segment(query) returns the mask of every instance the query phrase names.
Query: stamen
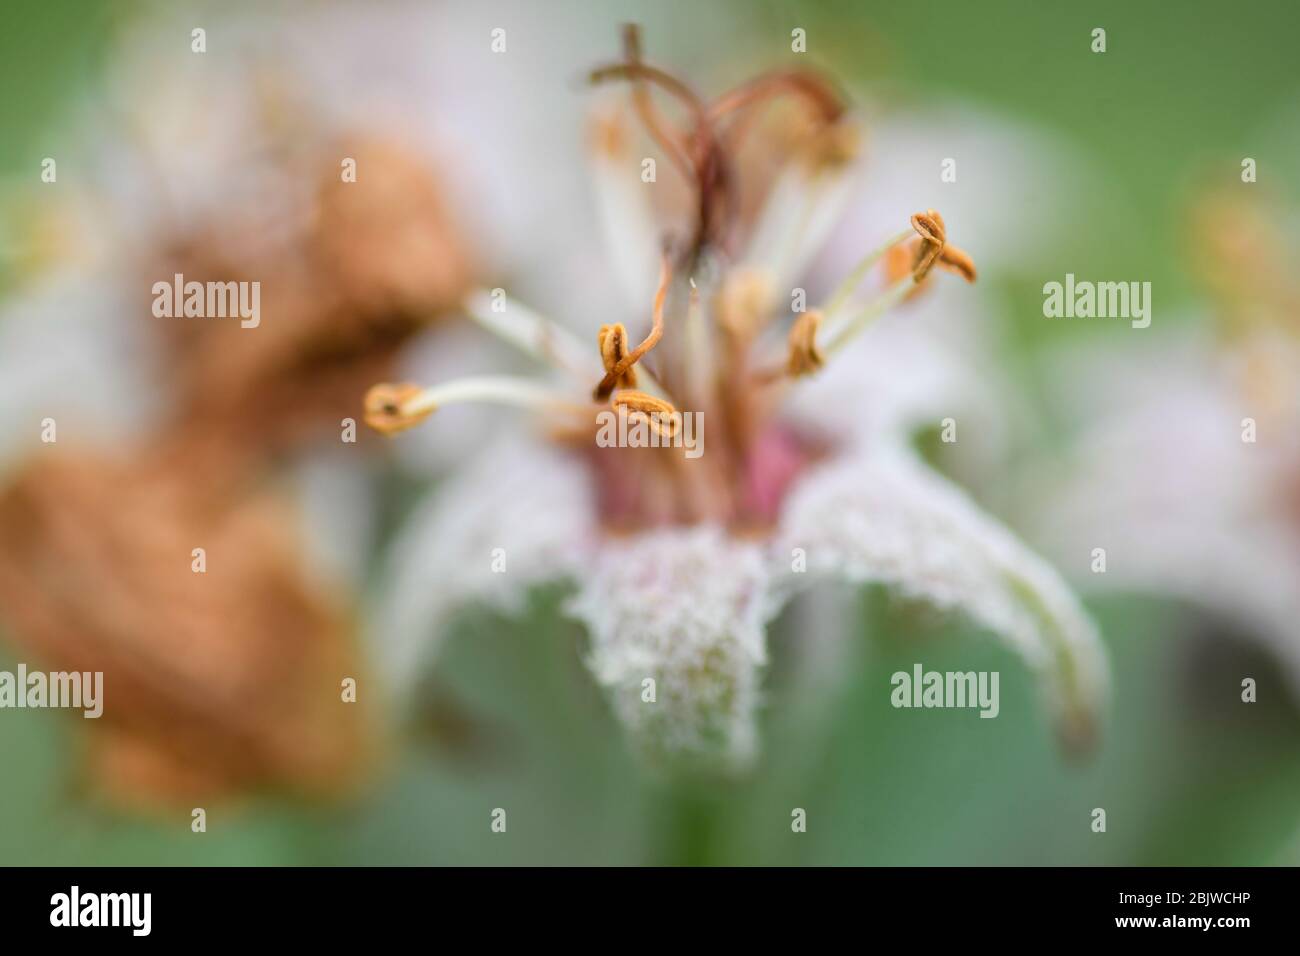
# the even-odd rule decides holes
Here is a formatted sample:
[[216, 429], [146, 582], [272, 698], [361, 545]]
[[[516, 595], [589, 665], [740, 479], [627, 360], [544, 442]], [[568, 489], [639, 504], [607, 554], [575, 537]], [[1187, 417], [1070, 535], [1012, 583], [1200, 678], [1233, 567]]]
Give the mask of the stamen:
[[923, 213], [914, 214], [911, 218], [912, 226], [921, 237], [917, 247], [913, 273], [915, 279], [918, 283], [925, 279], [933, 265], [938, 263], [949, 270], [960, 274], [970, 282], [975, 281], [975, 268], [969, 256], [961, 250], [946, 245], [946, 226], [941, 216], [936, 210], [930, 209]]
[[704, 116], [703, 108], [698, 98], [688, 86], [666, 72], [643, 62], [638, 61], [611, 64], [591, 70], [589, 80], [593, 85], [619, 79], [634, 80], [643, 79], [660, 87], [678, 99], [695, 116]]
[[[602, 325], [598, 334], [599, 349], [604, 366], [607, 372], [617, 368], [626, 357], [628, 352], [628, 337], [625, 327], [621, 324]], [[637, 384], [636, 369], [629, 364], [626, 369], [617, 379], [614, 388], [635, 388]]]
[[[865, 258], [836, 290], [824, 312], [810, 311], [801, 316], [791, 329], [789, 342], [790, 348], [785, 374], [794, 377], [813, 373], [876, 319], [914, 292], [935, 264], [961, 275], [972, 283], [975, 279], [975, 267], [969, 256], [961, 250], [947, 244], [945, 223], [939, 213], [933, 209], [911, 216], [912, 227], [920, 237], [910, 246], [902, 246], [906, 233], [893, 237]], [[891, 282], [884, 293], [854, 316], [835, 322], [848, 297], [870, 267], [885, 254], [889, 254], [887, 275]], [[910, 269], [899, 271], [899, 249], [909, 249], [912, 258]], [[817, 341], [824, 315], [828, 329], [819, 346]], [[769, 380], [780, 376], [779, 371], [771, 370], [762, 379]]]
[[597, 372], [588, 351], [571, 331], [555, 322], [542, 316], [513, 300], [509, 302], [505, 311], [494, 311], [491, 293], [479, 288], [470, 293], [462, 303], [465, 313], [481, 326], [505, 341], [537, 359], [565, 369], [584, 379], [588, 379]]
[[[731, 202], [727, 158], [717, 141], [704, 104], [689, 86], [666, 72], [641, 61], [639, 35], [635, 26], [624, 29], [624, 41], [627, 61], [595, 69], [589, 75], [589, 82], [596, 84], [618, 79], [630, 80], [634, 85], [634, 104], [651, 135], [668, 153], [696, 190], [697, 218], [692, 246], [692, 259], [708, 243], [718, 238]], [[672, 134], [655, 110], [644, 88], [646, 82], [662, 88], [682, 103], [692, 118], [689, 133]]]
[[913, 237], [909, 243], [906, 238], [913, 235], [910, 231], [904, 234], [897, 245], [890, 247], [885, 258], [883, 269], [886, 283], [890, 285], [912, 274], [919, 252], [920, 239]]
[[896, 250], [904, 248], [901, 244], [913, 234], [911, 230], [905, 230], [893, 236], [862, 259], [851, 271], [835, 290], [824, 310], [827, 316], [835, 316], [847, 302], [849, 298], [870, 271], [882, 257], [888, 254], [892, 257]]
[[881, 295], [858, 314], [838, 324], [836, 328], [828, 334], [823, 350], [825, 357], [831, 357], [837, 353], [848, 343], [879, 317], [899, 303], [912, 291], [916, 281], [913, 275], [909, 274], [891, 286]]
[[942, 217], [932, 208], [925, 213], [914, 214], [911, 218], [912, 226], [921, 237], [918, 259], [914, 269], [914, 277], [918, 282], [925, 278], [934, 262], [942, 251], [946, 240], [946, 231]]
[[857, 129], [851, 124], [842, 121], [846, 112], [845, 98], [827, 79], [811, 71], [789, 70], [762, 75], [718, 97], [709, 107], [708, 118], [715, 124], [724, 118], [732, 117], [728, 133], [728, 148], [734, 152], [740, 148], [743, 139], [761, 111], [750, 107], [765, 105], [785, 96], [796, 96], [811, 106], [821, 127], [810, 140], [805, 155], [814, 170], [843, 165], [856, 156], [858, 149]]
[[740, 267], [729, 272], [717, 297], [717, 321], [722, 330], [737, 343], [746, 344], [753, 340], [762, 329], [770, 314], [769, 304], [773, 296], [772, 284], [767, 275], [756, 269]]
[[[689, 156], [689, 143], [687, 139], [666, 125], [655, 106], [643, 78], [635, 77], [632, 82], [634, 107], [651, 137], [669, 157], [689, 182], [693, 176], [693, 169]], [[626, 24], [623, 29], [623, 37], [625, 58], [630, 64], [641, 65], [640, 31], [636, 24]]]
[[664, 438], [671, 438], [676, 435], [681, 423], [680, 415], [671, 403], [663, 399], [638, 391], [623, 390], [614, 394], [610, 403], [615, 410], [626, 412], [629, 421], [644, 420], [657, 435]]
[[814, 310], [802, 313], [791, 326], [789, 337], [789, 353], [786, 372], [790, 377], [795, 378], [816, 372], [825, 364], [825, 358], [818, 346], [816, 340], [823, 316], [821, 312]]
[[684, 356], [686, 399], [697, 406], [704, 405], [713, 372], [713, 364], [710, 332], [702, 312], [700, 291], [695, 281], [691, 278], [685, 329], [685, 352]]
[[598, 342], [607, 373], [592, 393], [597, 401], [604, 401], [643, 356], [657, 344], [663, 333], [663, 318], [664, 304], [672, 273], [669, 257], [665, 253], [661, 266], [660, 283], [654, 299], [652, 328], [644, 340], [632, 350], [617, 354], [611, 342], [617, 335], [626, 346], [626, 332], [622, 325], [603, 326], [598, 335]]
[[367, 392], [363, 401], [364, 419], [367, 424], [383, 434], [390, 435], [418, 424], [435, 409], [431, 406], [425, 407], [420, 400], [424, 390], [420, 386], [408, 383], [396, 384], [385, 383], [374, 386]]
[[969, 255], [962, 250], [950, 245], [946, 245], [937, 262], [941, 268], [962, 276], [966, 281], [972, 283], [976, 281], [976, 271], [973, 261]]
[[827, 124], [837, 122], [845, 112], [844, 100], [838, 91], [821, 75], [805, 70], [774, 71], [759, 76], [720, 96], [711, 104], [708, 111], [710, 119], [715, 121], [750, 105], [790, 94], [801, 97], [811, 104]]
[[502, 404], [533, 408], [544, 406], [570, 406], [575, 405], [561, 394], [541, 383], [529, 379], [504, 376], [483, 376], [463, 378], [426, 389], [410, 383], [375, 385], [366, 393], [363, 405], [365, 423], [384, 434], [390, 435], [414, 426], [439, 409], [448, 405], [475, 402]]

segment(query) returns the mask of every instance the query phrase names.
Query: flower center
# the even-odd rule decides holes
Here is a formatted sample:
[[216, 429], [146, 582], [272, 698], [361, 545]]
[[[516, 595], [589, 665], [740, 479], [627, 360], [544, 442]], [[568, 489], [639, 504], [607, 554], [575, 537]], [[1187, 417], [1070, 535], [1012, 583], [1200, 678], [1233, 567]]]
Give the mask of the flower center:
[[[366, 398], [367, 422], [387, 434], [412, 426], [445, 405], [463, 401], [496, 401], [547, 410], [554, 435], [593, 469], [597, 514], [607, 529], [632, 531], [667, 525], [714, 523], [742, 533], [761, 533], [773, 526], [790, 487], [809, 465], [834, 450], [784, 423], [776, 413], [783, 395], [801, 379], [818, 372], [880, 315], [920, 290], [936, 265], [974, 282], [975, 270], [968, 256], [948, 243], [945, 221], [934, 209], [914, 214], [910, 226], [865, 256], [821, 307], [798, 312], [781, 342], [779, 307], [818, 241], [812, 224], [826, 221], [826, 207], [834, 208], [858, 138], [837, 92], [816, 74], [794, 71], [766, 74], [708, 103], [683, 82], [643, 61], [635, 29], [625, 32], [623, 61], [592, 71], [593, 84], [622, 79], [632, 86], [632, 107], [649, 137], [685, 179], [694, 197], [690, 236], [665, 239], [648, 332], [635, 344], [622, 322], [600, 326], [594, 348], [518, 304], [496, 310], [484, 292], [466, 298], [466, 312], [490, 330], [577, 378], [579, 388], [563, 391], [523, 379], [492, 377], [464, 379], [429, 389], [408, 385], [377, 385]], [[754, 126], [754, 111], [778, 98], [794, 98], [814, 119], [769, 191], [742, 249], [738, 249], [741, 215], [739, 143]], [[853, 296], [873, 267], [886, 265], [884, 289], [865, 305], [853, 306]], [[596, 141], [605, 154], [622, 150], [623, 131], [607, 124]], [[602, 156], [621, 170], [614, 188], [643, 187], [626, 175], [626, 155]], [[674, 124], [657, 107], [651, 92], [666, 94], [684, 121]], [[631, 246], [641, 233], [629, 227], [614, 242]], [[624, 208], [638, 205], [624, 194]]]

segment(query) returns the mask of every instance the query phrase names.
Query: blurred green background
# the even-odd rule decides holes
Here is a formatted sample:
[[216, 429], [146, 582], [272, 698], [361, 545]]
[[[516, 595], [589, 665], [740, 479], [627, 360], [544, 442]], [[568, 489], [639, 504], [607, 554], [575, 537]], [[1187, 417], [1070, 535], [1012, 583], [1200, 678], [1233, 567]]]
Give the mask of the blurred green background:
[[[981, 635], [912, 616], [877, 593], [866, 592], [861, 643], [841, 691], [815, 694], [781, 676], [788, 645], [799, 638], [797, 622], [785, 619], [775, 628], [762, 764], [754, 776], [728, 786], [670, 785], [646, 777], [631, 760], [578, 656], [582, 635], [554, 612], [559, 595], [542, 594], [523, 623], [470, 614], [450, 640], [430, 698], [456, 714], [431, 713], [429, 734], [401, 755], [362, 801], [340, 811], [264, 802], [209, 814], [207, 835], [190, 834], [188, 813], [171, 820], [125, 818], [77, 791], [71, 720], [52, 712], [0, 712], [0, 863], [304, 863], [1279, 864], [1300, 861], [1300, 709], [1286, 694], [1276, 664], [1228, 634], [1229, 625], [1150, 598], [1092, 602], [1113, 660], [1113, 704], [1102, 747], [1092, 760], [1074, 765], [1059, 755], [1022, 663]], [[1300, 18], [1295, 3], [1116, 2], [1075, 5], [1006, 1], [980, 4], [750, 3], [742, 8], [782, 37], [791, 22], [834, 38], [828, 62], [889, 94], [916, 100], [956, 94], [1052, 130], [1093, 167], [1108, 190], [1064, 256], [1078, 273], [1144, 276], [1161, 289], [1165, 315], [1194, 301], [1197, 290], [1179, 245], [1188, 177], [1208, 162], [1260, 153], [1254, 133], [1274, 128], [1300, 92], [1294, 45]], [[147, 5], [44, 0], [5, 3], [0, 34], [0, 176], [31, 176], [60, 108], [96, 77], [117, 21], [147, 13]], [[1003, 714], [991, 729], [968, 712], [898, 712], [888, 706], [888, 675], [921, 659], [930, 668], [1000, 670]], [[1027, 364], [1047, 336], [1094, 334], [1079, 326], [1036, 322], [1041, 296], [1008, 280], [1006, 322]], [[1297, 171], [1261, 162], [1261, 180], [1280, 190], [1293, 189]], [[1238, 706], [1239, 674], [1255, 675], [1262, 691], [1255, 707]], [[508, 808], [508, 837], [488, 832], [491, 808]], [[1109, 31], [1105, 60], [1087, 49], [1095, 25]], [[791, 833], [791, 808], [808, 810], [808, 833]], [[1093, 807], [1107, 809], [1108, 833], [1089, 830]]]

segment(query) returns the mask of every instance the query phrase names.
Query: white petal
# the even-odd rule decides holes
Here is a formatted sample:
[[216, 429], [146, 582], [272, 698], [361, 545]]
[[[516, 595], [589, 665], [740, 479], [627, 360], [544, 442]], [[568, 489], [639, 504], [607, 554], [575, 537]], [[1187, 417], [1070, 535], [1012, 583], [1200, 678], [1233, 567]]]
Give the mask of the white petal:
[[293, 491], [303, 538], [302, 559], [313, 571], [314, 579], [338, 582], [354, 594], [364, 580], [375, 537], [378, 497], [372, 462], [351, 453], [347, 444], [336, 448], [319, 448], [287, 465], [289, 486]]
[[[659, 268], [661, 238], [651, 197], [652, 191], [641, 178], [641, 159], [626, 148], [614, 150], [607, 146], [591, 150], [589, 161], [596, 207], [612, 270], [624, 296], [625, 313], [630, 317], [643, 313], [654, 298]], [[614, 121], [618, 114], [607, 110], [593, 113], [607, 122]]]
[[148, 376], [153, 356], [144, 321], [124, 324], [119, 317], [130, 313], [127, 293], [118, 282], [65, 269], [42, 279], [41, 283], [0, 311], [0, 464], [12, 461], [40, 441], [43, 418], [54, 418], [59, 442], [112, 444], [133, 435], [157, 411]]
[[[1057, 712], [1068, 741], [1087, 736], [1104, 693], [1105, 659], [1094, 627], [1056, 572], [953, 486], [923, 465], [910, 451], [881, 444], [840, 459], [812, 473], [793, 491], [785, 509], [771, 557], [783, 591], [798, 589], [827, 578], [860, 582], [879, 582], [938, 607], [964, 612], [1005, 641], [1042, 677], [1049, 705]], [[791, 571], [793, 548], [805, 549], [807, 572]]]
[[[1255, 412], [1256, 403], [1242, 391], [1234, 357], [1215, 355], [1207, 339], [1179, 334], [1126, 345], [1124, 349], [1072, 350], [1047, 364], [1057, 403], [1076, 418], [1089, 417], [1063, 447], [1027, 469], [1015, 493], [1027, 532], [1082, 589], [1168, 595], [1245, 624], [1245, 631], [1265, 644], [1287, 668], [1295, 693], [1300, 697], [1300, 587], [1300, 537], [1286, 496], [1296, 468], [1291, 434], [1262, 415], [1257, 443], [1242, 442], [1241, 419]], [[1105, 548], [1106, 573], [1092, 573], [1093, 549]]]
[[536, 585], [569, 577], [582, 562], [593, 536], [588, 475], [580, 465], [554, 449], [519, 434], [507, 434], [428, 498], [406, 522], [390, 553], [371, 631], [380, 666], [399, 698], [408, 696], [455, 610], [475, 602], [510, 614], [522, 611], [527, 592]]
[[[909, 110], [906, 115], [888, 118], [870, 128], [870, 146], [862, 160], [861, 188], [847, 204], [840, 224], [817, 264], [818, 275], [831, 283], [837, 282], [865, 252], [895, 230], [906, 229], [911, 214], [933, 206], [945, 217], [951, 242], [971, 254], [980, 270], [1024, 267], [1026, 263], [1041, 261], [1046, 251], [1058, 247], [1063, 231], [1080, 227], [1076, 196], [1105, 195], [1063, 142], [1001, 115], [962, 104], [926, 113]], [[956, 182], [940, 181], [946, 159], [956, 161]]]
[[[761, 669], [765, 661], [764, 626], [775, 607], [768, 599], [766, 566], [759, 545], [732, 540], [718, 527], [656, 531], [604, 546], [567, 610], [586, 624], [593, 640], [588, 663], [631, 733], [635, 744], [654, 762], [691, 762], [710, 769], [735, 769], [747, 763], [756, 752], [755, 718]], [[654, 680], [655, 702], [643, 700], [647, 680]]]
[[858, 167], [851, 164], [840, 168], [811, 171], [800, 160], [793, 160], [781, 174], [765, 204], [739, 267], [757, 272], [768, 278], [775, 301], [786, 299], [843, 216], [845, 202], [852, 193], [859, 173]]
[[[833, 436], [863, 436], [883, 434], [894, 438], [950, 415], [965, 423], [968, 412], [983, 421], [995, 419], [994, 409], [1001, 409], [984, 380], [972, 373], [968, 361], [943, 330], [918, 320], [909, 302], [899, 313], [885, 316], [818, 373], [797, 383], [782, 409], [783, 416], [813, 431], [824, 431]], [[962, 319], [975, 327], [982, 325], [979, 313], [967, 308]]]

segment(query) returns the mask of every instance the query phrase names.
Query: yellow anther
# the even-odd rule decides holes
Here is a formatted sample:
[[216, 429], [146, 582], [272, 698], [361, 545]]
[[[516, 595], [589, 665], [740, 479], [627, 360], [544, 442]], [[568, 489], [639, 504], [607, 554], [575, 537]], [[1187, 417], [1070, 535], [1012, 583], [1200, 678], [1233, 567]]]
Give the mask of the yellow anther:
[[717, 296], [717, 322], [727, 335], [737, 342], [743, 343], [751, 341], [764, 325], [772, 295], [772, 285], [770, 279], [757, 269], [743, 269], [727, 276]]
[[624, 370], [617, 378], [614, 384], [614, 388], [635, 388], [637, 384], [636, 370], [631, 363], [625, 363], [629, 350], [627, 333], [623, 324], [602, 325], [598, 334], [598, 343], [604, 368], [607, 375], [617, 374], [616, 370], [622, 362]]
[[622, 326], [603, 326], [597, 339], [604, 361], [608, 352], [613, 355], [615, 351], [622, 351], [612, 365], [606, 360], [606, 373], [592, 394], [597, 401], [604, 401], [632, 369], [636, 362], [657, 344], [663, 333], [663, 316], [665, 300], [672, 273], [667, 255], [662, 259], [660, 283], [654, 300], [652, 329], [643, 341], [633, 349], [626, 351], [626, 331], [620, 331], [623, 342], [621, 350], [611, 341], [615, 334], [610, 329], [622, 330]]
[[390, 435], [409, 428], [421, 422], [436, 409], [436, 405], [419, 401], [426, 392], [420, 386], [408, 383], [396, 384], [378, 384], [369, 389], [363, 403], [365, 423], [383, 434]]
[[786, 372], [791, 377], [799, 377], [814, 373], [824, 366], [825, 358], [817, 344], [817, 337], [822, 321], [822, 313], [814, 310], [802, 313], [793, 324], [788, 335], [789, 351]]
[[657, 435], [670, 439], [676, 435], [681, 425], [681, 416], [671, 403], [663, 399], [638, 391], [624, 390], [614, 393], [610, 403], [613, 408], [626, 414], [629, 421], [644, 420]]

